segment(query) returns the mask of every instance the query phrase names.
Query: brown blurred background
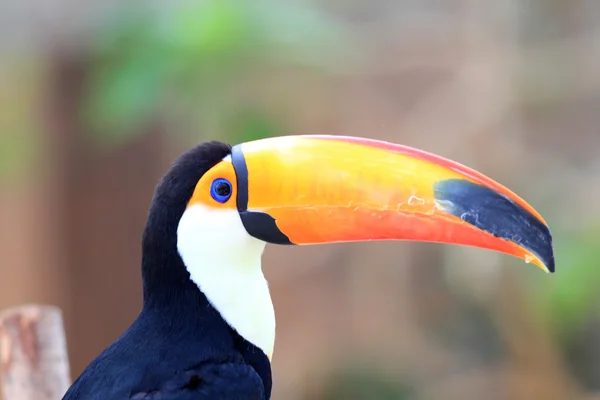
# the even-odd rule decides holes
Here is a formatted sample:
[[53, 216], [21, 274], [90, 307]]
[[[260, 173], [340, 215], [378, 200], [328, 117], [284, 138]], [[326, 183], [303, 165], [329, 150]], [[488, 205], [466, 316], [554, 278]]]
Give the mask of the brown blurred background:
[[418, 147], [460, 161], [511, 187], [544, 215], [554, 234], [558, 273], [549, 276], [522, 261], [487, 251], [441, 245], [404, 243], [367, 243], [298, 248], [267, 247], [263, 263], [271, 287], [278, 323], [274, 362], [274, 399], [446, 399], [600, 399], [600, 314], [597, 306], [600, 278], [600, 3], [596, 0], [495, 1], [491, 0], [253, 1], [216, 0], [178, 1], [5, 0], [0, 5], [0, 309], [23, 303], [39, 302], [58, 305], [64, 310], [73, 378], [136, 317], [141, 305], [140, 239], [154, 185], [178, 153], [198, 142], [214, 138], [233, 143], [282, 134], [325, 133], [371, 137]]

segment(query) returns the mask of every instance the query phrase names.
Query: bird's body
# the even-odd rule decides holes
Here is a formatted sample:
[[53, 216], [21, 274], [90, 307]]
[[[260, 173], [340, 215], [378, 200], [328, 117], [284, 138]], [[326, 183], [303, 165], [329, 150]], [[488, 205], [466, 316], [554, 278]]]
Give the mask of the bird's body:
[[[192, 291], [186, 296], [189, 306], [184, 309], [144, 309], [132, 326], [96, 359], [90, 365], [74, 384], [65, 399], [78, 399], [101, 400], [107, 399], [188, 400], [215, 399], [264, 400], [270, 395], [271, 375], [269, 361], [265, 355], [230, 328], [196, 288], [196, 295]], [[219, 338], [206, 347], [205, 337]]]
[[177, 249], [177, 231], [181, 218], [198, 180], [204, 171], [229, 153], [230, 146], [213, 144], [208, 152], [206, 147], [198, 147], [184, 155], [159, 184], [151, 206], [142, 243], [142, 270], [144, 289], [144, 308], [126, 332], [95, 359], [76, 380], [63, 399], [68, 400], [123, 400], [132, 399], [161, 400], [197, 400], [212, 399], [235, 400], [269, 400], [271, 389], [271, 375], [270, 364], [266, 354], [240, 336], [221, 316], [191, 279]]
[[261, 256], [266, 243], [294, 245], [377, 240], [419, 240], [469, 245], [499, 251], [526, 259], [549, 271], [554, 272], [554, 257], [550, 232], [538, 213], [515, 194], [488, 178], [457, 163], [411, 148], [358, 138], [322, 136], [298, 136], [267, 139], [234, 146], [213, 142], [197, 146], [180, 157], [157, 187], [142, 240], [143, 309], [128, 330], [93, 361], [72, 385], [62, 400], [205, 400], [269, 400], [271, 395], [271, 361], [275, 338], [275, 315], [267, 283], [261, 269]]

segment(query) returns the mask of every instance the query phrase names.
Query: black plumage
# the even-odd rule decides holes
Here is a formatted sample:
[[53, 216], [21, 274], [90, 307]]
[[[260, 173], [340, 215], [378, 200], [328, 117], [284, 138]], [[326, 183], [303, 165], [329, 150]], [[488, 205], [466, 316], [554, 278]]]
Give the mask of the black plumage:
[[123, 400], [127, 399], [164, 400], [238, 399], [242, 400], [269, 400], [272, 386], [270, 362], [262, 351], [244, 339], [224, 321], [220, 314], [212, 307], [206, 297], [191, 280], [190, 276], [177, 251], [177, 227], [197, 183], [201, 176], [231, 152], [231, 146], [222, 143], [211, 142], [197, 146], [180, 157], [158, 185], [151, 206], [142, 241], [142, 268], [144, 303], [141, 313], [125, 333], [96, 358], [83, 372], [64, 396], [62, 400]]

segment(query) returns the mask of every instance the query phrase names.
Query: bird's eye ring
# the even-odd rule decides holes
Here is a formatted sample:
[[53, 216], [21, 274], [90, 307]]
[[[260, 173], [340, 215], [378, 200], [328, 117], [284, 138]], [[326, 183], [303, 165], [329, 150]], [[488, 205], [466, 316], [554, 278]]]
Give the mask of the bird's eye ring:
[[211, 197], [215, 200], [220, 203], [224, 203], [228, 201], [231, 196], [232, 191], [232, 187], [231, 183], [227, 180], [222, 178], [218, 178], [213, 181], [211, 185], [210, 190]]

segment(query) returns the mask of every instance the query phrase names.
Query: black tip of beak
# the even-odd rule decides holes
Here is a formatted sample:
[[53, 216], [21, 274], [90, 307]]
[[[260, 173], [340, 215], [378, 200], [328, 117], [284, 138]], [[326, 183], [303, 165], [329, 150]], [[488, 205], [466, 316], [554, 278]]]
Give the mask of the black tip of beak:
[[547, 226], [523, 207], [504, 195], [490, 188], [466, 180], [452, 179], [437, 182], [434, 189], [435, 197], [438, 204], [444, 211], [458, 217], [481, 230], [514, 243], [536, 255], [544, 264], [551, 273], [555, 273], [555, 262], [551, 234]]

